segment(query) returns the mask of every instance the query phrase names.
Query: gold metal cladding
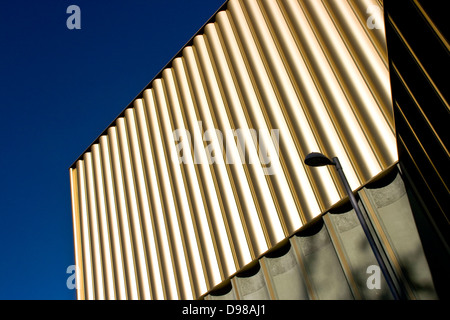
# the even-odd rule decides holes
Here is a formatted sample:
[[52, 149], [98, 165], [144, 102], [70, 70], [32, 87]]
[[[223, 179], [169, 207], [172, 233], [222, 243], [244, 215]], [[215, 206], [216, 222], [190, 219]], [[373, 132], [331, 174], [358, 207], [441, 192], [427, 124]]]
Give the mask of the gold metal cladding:
[[95, 181], [93, 173], [92, 154], [93, 153], [89, 152], [84, 154], [84, 159], [86, 179], [88, 211], [89, 226], [91, 238], [91, 245], [94, 276], [94, 286], [96, 299], [104, 299], [104, 289], [103, 272], [102, 268], [103, 264], [100, 243], [100, 233], [98, 220], [97, 203], [97, 197], [95, 191], [94, 183]]
[[99, 145], [97, 144], [92, 146], [92, 166], [95, 182], [94, 184], [97, 201], [98, 221], [100, 236], [101, 257], [105, 292], [105, 299], [115, 299], [115, 289], [112, 252], [110, 242], [110, 230], [106, 210], [106, 199], [104, 189], [104, 184], [101, 163]]
[[101, 258], [102, 264], [105, 299], [115, 299], [115, 287], [113, 271], [113, 261], [110, 242], [110, 233], [106, 210], [106, 205], [104, 189], [103, 175], [100, 156], [100, 148], [98, 144], [93, 145], [91, 150], [92, 156], [92, 167], [94, 182], [94, 186], [95, 196], [97, 200], [97, 210], [98, 226], [100, 237], [99, 245], [101, 250]]
[[140, 218], [139, 225], [142, 230], [142, 237], [144, 250], [147, 263], [146, 268], [149, 274], [150, 288], [152, 292], [146, 292], [147, 297], [150, 298], [157, 299], [161, 297], [162, 293], [160, 281], [160, 274], [158, 258], [152, 225], [147, 186], [143, 169], [143, 165], [135, 119], [135, 113], [133, 109], [129, 109], [125, 111], [125, 116], [127, 132], [130, 142], [130, 147], [135, 184], [136, 192], [138, 196], [138, 204], [137, 206], [140, 212], [139, 216]]
[[345, 193], [333, 168], [319, 170], [307, 167], [303, 162], [306, 155], [314, 151], [339, 157], [352, 188], [356, 189], [397, 160], [397, 154], [384, 29], [368, 29], [366, 8], [380, 5], [376, 0], [323, 1], [307, 0], [289, 1], [231, 0], [192, 40], [130, 105], [75, 164], [70, 170], [74, 229], [75, 258], [80, 274], [77, 280], [79, 299], [196, 299], [232, 276], [343, 198]]
[[[205, 153], [201, 152], [196, 155], [188, 153], [187, 157], [192, 157], [185, 166], [189, 189], [193, 194], [194, 199], [193, 203], [197, 209], [197, 214], [193, 213], [195, 216], [198, 238], [201, 245], [202, 263], [204, 267], [208, 288], [220, 283], [222, 277], [222, 268], [219, 262], [220, 256], [216, 238], [220, 235], [211, 231], [213, 227], [212, 212], [216, 210], [220, 210], [219, 199], [216, 193], [212, 176], [211, 168], [208, 164]], [[187, 135], [181, 139], [189, 146], [197, 145], [202, 146], [202, 124], [198, 119], [195, 100], [195, 89], [193, 79], [196, 75], [188, 75], [183, 65], [179, 68], [174, 68], [177, 72], [177, 84], [180, 96], [180, 100], [184, 107], [183, 114], [186, 124], [186, 131], [181, 131], [190, 134], [191, 141]], [[197, 156], [201, 163], [193, 165]], [[195, 70], [195, 66], [189, 65]], [[192, 49], [189, 47], [184, 50]]]
[[78, 188], [77, 169], [73, 168], [70, 168], [70, 180], [72, 212], [73, 225], [74, 239], [74, 249], [76, 269], [77, 274], [76, 278], [77, 296], [78, 300], [85, 300], [85, 292], [83, 275], [85, 274], [83, 269], [82, 244], [81, 234], [80, 217], [79, 203], [78, 194], [79, 194], [77, 190]]
[[[250, 241], [250, 249], [252, 253], [252, 258], [255, 258], [255, 251], [258, 252], [267, 250], [264, 233], [259, 222], [259, 219], [257, 209], [253, 200], [252, 187], [252, 183], [247, 177], [249, 173], [245, 165], [239, 165], [239, 161], [234, 165], [230, 166], [235, 184], [236, 192], [238, 196], [234, 198], [241, 204], [242, 212], [241, 218], [245, 221], [243, 225], [248, 227], [248, 235], [247, 237]], [[189, 72], [190, 82], [194, 85], [193, 89], [197, 89], [196, 72], [199, 69], [196, 67], [194, 51], [189, 47], [184, 49], [187, 71]], [[219, 118], [220, 123], [225, 130], [235, 128], [230, 120], [224, 117]], [[228, 150], [234, 160], [238, 157], [239, 152], [235, 149], [233, 144], [231, 144], [232, 148]], [[199, 132], [191, 131], [194, 139], [202, 137], [202, 128], [199, 128]], [[192, 126], [197, 126], [198, 127], [196, 120], [200, 118], [191, 119]], [[195, 112], [191, 114], [188, 108], [185, 114], [189, 117], [196, 114]], [[251, 145], [251, 141], [245, 140], [245, 146]], [[229, 102], [228, 108], [232, 107]], [[204, 165], [200, 164], [199, 166], [203, 167]], [[245, 151], [250, 152], [247, 148]]]
[[[216, 32], [212, 26], [205, 32], [215, 56], [222, 59], [216, 59], [216, 63], [222, 83], [226, 84], [225, 98], [229, 99], [230, 115], [236, 128], [246, 129], [257, 128], [263, 132], [268, 132], [272, 129], [277, 129], [281, 138], [280, 143], [284, 142], [283, 137], [287, 138], [291, 136], [285, 127], [273, 126], [266, 122], [266, 118], [259, 96], [259, 92], [254, 89], [252, 82], [252, 74], [239, 72], [250, 67], [246, 64], [244, 52], [233, 33], [232, 21], [224, 12], [217, 15], [218, 27]], [[268, 242], [269, 247], [280, 241], [283, 236], [294, 228], [299, 228], [302, 224], [302, 216], [299, 209], [299, 205], [295, 202], [290, 190], [288, 180], [282, 170], [283, 159], [280, 154], [280, 159], [275, 156], [271, 165], [276, 174], [263, 176], [264, 180], [255, 180], [259, 176], [255, 166], [247, 166], [250, 179], [255, 181], [253, 187], [256, 198], [256, 204], [260, 202], [265, 205], [260, 208], [261, 219], [266, 224], [262, 226], [267, 228]], [[264, 144], [268, 145], [274, 153], [272, 144], [268, 138], [262, 136]], [[283, 151], [284, 145], [280, 145], [280, 153]], [[274, 223], [273, 218], [277, 218], [280, 222]], [[273, 214], [274, 210], [278, 213], [278, 217]], [[223, 42], [219, 43], [220, 36]]]
[[180, 226], [178, 223], [177, 211], [168, 170], [168, 165], [162, 139], [163, 130], [159, 121], [156, 106], [155, 95], [145, 95], [145, 104], [151, 131], [150, 135], [152, 139], [152, 144], [155, 156], [154, 158], [158, 181], [160, 188], [160, 197], [162, 201], [164, 225], [166, 226], [169, 239], [169, 243], [171, 255], [172, 265], [164, 272], [172, 272], [174, 277], [171, 279], [170, 286], [166, 288], [166, 299], [178, 299], [179, 297], [180, 276], [184, 273], [184, 277], [187, 275], [186, 264], [183, 260], [184, 258], [184, 251], [180, 231]]
[[[137, 127], [139, 134], [140, 148], [142, 153], [143, 165], [147, 186], [153, 232], [155, 237], [156, 252], [158, 256], [158, 266], [161, 277], [156, 279], [152, 278], [152, 282], [157, 289], [154, 293], [154, 299], [169, 299], [173, 297], [173, 292], [176, 292], [176, 287], [175, 276], [172, 271], [173, 270], [172, 261], [171, 247], [169, 243], [169, 231], [167, 228], [162, 203], [160, 185], [158, 181], [157, 174], [155, 167], [154, 153], [150, 139], [150, 134], [146, 112], [144, 108], [143, 101], [139, 99], [135, 101], [134, 108], [136, 115]], [[158, 272], [155, 268], [154, 272]], [[156, 268], [156, 266], [151, 267]]]
[[[180, 222], [183, 230], [184, 242], [186, 246], [187, 259], [191, 265], [188, 264], [192, 288], [192, 296], [199, 296], [206, 288], [203, 252], [201, 250], [201, 240], [198, 233], [197, 222], [193, 213], [193, 206], [199, 209], [199, 212], [204, 212], [203, 202], [201, 198], [201, 193], [198, 187], [198, 182], [195, 177], [195, 170], [192, 162], [189, 162], [188, 167], [181, 165], [172, 158], [169, 162], [174, 179], [183, 183], [174, 184], [173, 191], [177, 198], [180, 215]], [[164, 120], [165, 135], [165, 141], [171, 157], [175, 156], [177, 152], [177, 146], [172, 143], [174, 138], [174, 132], [181, 132], [181, 134], [187, 134], [179, 98], [173, 75], [172, 70], [166, 68], [164, 75], [166, 95], [168, 98], [167, 102], [172, 108], [161, 108], [161, 115]], [[188, 137], [184, 136], [180, 139], [185, 139], [180, 143], [188, 144]], [[187, 181], [188, 175], [191, 179]]]
[[[241, 267], [250, 262], [252, 259], [248, 246], [241, 245], [247, 242], [245, 231], [245, 224], [242, 222], [240, 213], [242, 211], [236, 198], [237, 195], [234, 188], [232, 174], [229, 166], [225, 166], [224, 163], [219, 163], [220, 168], [218, 168], [216, 177], [222, 189], [220, 193], [223, 200], [224, 212], [232, 244], [231, 248], [236, 261], [237, 267]], [[173, 72], [165, 71], [165, 78], [171, 85], [166, 86], [168, 91], [172, 88], [179, 88], [180, 92], [186, 90], [186, 82], [184, 82], [186, 76], [184, 72], [181, 58], [177, 58], [174, 62]], [[187, 130], [183, 120], [185, 118], [181, 103], [175, 91], [171, 91], [171, 106], [177, 105], [177, 108], [171, 108], [172, 112], [172, 116], [175, 126], [181, 130]], [[194, 176], [193, 163], [189, 162], [186, 166], [181, 166], [193, 172], [190, 175]], [[226, 116], [218, 116], [217, 119], [226, 119]], [[222, 100], [217, 98], [216, 103], [221, 104]], [[227, 121], [227, 129], [232, 129]], [[219, 111], [226, 112], [223, 107]], [[193, 184], [198, 182], [194, 179]], [[201, 196], [201, 194], [196, 195]]]
[[115, 190], [116, 199], [120, 230], [120, 234], [122, 241], [122, 249], [124, 257], [124, 265], [127, 289], [127, 299], [139, 299], [134, 256], [131, 231], [125, 197], [124, 180], [123, 176], [121, 159], [119, 151], [117, 132], [116, 127], [110, 127], [108, 131], [109, 142], [112, 162], [112, 167]]
[[[318, 137], [334, 137], [341, 140], [337, 144], [348, 150], [353, 150], [349, 155], [343, 153], [346, 168], [354, 167], [352, 163], [357, 162], [357, 158], [363, 157], [364, 153], [373, 154], [373, 153], [365, 139], [357, 119], [346, 97], [346, 93], [341, 86], [341, 79], [337, 78], [334, 74], [340, 75], [333, 68], [335, 65], [329, 56], [331, 54], [320, 37], [320, 33], [318, 33], [317, 26], [320, 22], [324, 23], [328, 22], [328, 27], [331, 31], [334, 27], [327, 18], [325, 21], [311, 21], [304, 3], [290, 2], [286, 6], [290, 22], [294, 28], [297, 39], [296, 43], [299, 47], [301, 52], [304, 57], [303, 59], [312, 78], [312, 83], [317, 89], [310, 91], [315, 92], [322, 97], [317, 106], [323, 106], [324, 110], [332, 122], [331, 131], [328, 135], [318, 135]], [[349, 180], [352, 187], [360, 183], [358, 175], [366, 175], [367, 168], [360, 168], [356, 167]], [[376, 168], [376, 158], [367, 158], [363, 165], [373, 164], [370, 166]], [[320, 190], [327, 190], [331, 188], [320, 188]], [[314, 108], [308, 108], [311, 113]], [[341, 159], [340, 153], [337, 153]], [[333, 152], [332, 148], [329, 152]]]
[[[376, 6], [382, 10], [382, 1], [374, 0], [348, 0], [347, 3], [352, 9], [354, 14], [358, 19], [363, 28], [360, 28], [366, 33], [372, 44], [372, 47], [377, 51], [378, 55], [383, 61], [383, 62], [387, 68], [388, 62], [387, 49], [386, 41], [384, 23], [380, 23], [379, 27], [381, 32], [376, 32], [372, 29], [363, 26], [367, 24], [368, 16], [367, 11], [370, 6]], [[383, 15], [378, 18], [384, 19]], [[392, 112], [391, 116], [392, 118], [393, 114]], [[389, 105], [385, 106], [388, 107]]]
[[138, 207], [135, 187], [136, 183], [133, 176], [130, 150], [129, 141], [125, 126], [126, 126], [124, 118], [120, 118], [116, 121], [120, 148], [120, 153], [122, 161], [123, 176], [124, 180], [126, 197], [127, 211], [129, 214], [129, 221], [130, 231], [133, 243], [132, 242], [133, 247], [139, 294], [139, 298], [144, 299], [150, 299], [150, 287], [147, 263], [150, 261], [146, 258], [142, 232], [142, 221], [140, 221], [141, 214]]
[[[199, 97], [193, 115], [197, 116], [197, 123], [191, 125], [199, 127], [195, 134], [202, 138], [203, 142], [197, 142], [200, 147], [195, 148], [200, 152], [194, 154], [194, 156], [200, 156], [200, 165], [204, 173], [204, 177], [208, 185], [207, 189], [211, 188], [208, 198], [209, 216], [212, 232], [215, 238], [215, 245], [217, 252], [217, 257], [220, 261], [221, 277], [224, 278], [230, 275], [236, 271], [232, 247], [232, 241], [230, 243], [228, 222], [225, 215], [224, 202], [223, 196], [219, 189], [218, 178], [223, 170], [219, 160], [213, 165], [209, 164], [211, 160], [207, 152], [202, 152], [204, 147], [204, 141], [207, 140], [208, 145], [215, 151], [217, 160], [221, 155], [221, 143], [220, 138], [216, 133], [217, 126], [214, 123], [213, 116], [209, 110], [210, 109], [207, 93], [205, 90], [195, 57], [193, 51], [192, 54], [187, 53], [187, 67], [194, 96]], [[203, 132], [209, 132], [208, 136]]]
[[[287, 180], [280, 189], [280, 178], [266, 177], [268, 186], [272, 192], [272, 199], [278, 211], [292, 217], [296, 217], [295, 221], [280, 219], [283, 224], [290, 223], [282, 229], [288, 232], [293, 228], [299, 228], [305, 221], [305, 217], [309, 216], [311, 211], [320, 209], [314, 201], [315, 197], [309, 184], [303, 184], [303, 191], [300, 180], [306, 183], [307, 179], [301, 159], [296, 152], [296, 148], [288, 126], [279, 107], [276, 95], [264, 66], [264, 62], [258, 50], [258, 45], [252, 38], [252, 31], [244, 17], [243, 7], [237, 2], [230, 2], [229, 6], [231, 15], [229, 20], [221, 19], [218, 27], [225, 29], [221, 33], [224, 38], [224, 44], [230, 57], [231, 67], [237, 79], [236, 87], [240, 88], [243, 100], [241, 104], [250, 127], [273, 129], [278, 129], [280, 137], [280, 155], [281, 167], [274, 176], [282, 175], [295, 167], [291, 175], [286, 175]], [[285, 188], [297, 191], [296, 204], [287, 206], [292, 191], [284, 189]], [[274, 193], [274, 189], [280, 192], [286, 191], [280, 200]], [[246, 73], [238, 72], [246, 68], [252, 72]], [[308, 195], [311, 201], [303, 201]], [[234, 38], [231, 30], [236, 29]], [[255, 58], [249, 61], [249, 56]], [[294, 214], [288, 214], [294, 210]]]
[[80, 222], [81, 226], [80, 227], [82, 242], [82, 260], [83, 268], [82, 266], [83, 274], [79, 276], [83, 276], [83, 282], [85, 285], [85, 295], [86, 299], [90, 300], [95, 299], [94, 292], [94, 287], [92, 259], [91, 246], [90, 231], [87, 202], [85, 178], [85, 171], [84, 162], [85, 161], [81, 160], [77, 162], [76, 172], [77, 171], [78, 190], [79, 196]]
[[[256, 215], [252, 218], [254, 222], [259, 222], [260, 229], [264, 234], [264, 238], [258, 238], [262, 240], [265, 238], [265, 242], [258, 245], [265, 247], [276, 241], [277, 238], [282, 239], [283, 232], [279, 220], [273, 221], [268, 220], [269, 215], [265, 212], [277, 213], [265, 178], [264, 177], [263, 169], [258, 160], [248, 160], [255, 164], [246, 167], [245, 169], [247, 176], [253, 183], [249, 185], [254, 201], [260, 204], [256, 209]], [[215, 75], [211, 64], [210, 65], [211, 58], [207, 57], [208, 53], [204, 37], [196, 37], [193, 42], [197, 44], [197, 50], [200, 64], [205, 75], [210, 79], [214, 79]], [[220, 97], [214, 96], [218, 93], [214, 85], [218, 81], [207, 81], [208, 85], [205, 87], [210, 90], [206, 93], [213, 97], [212, 102], [216, 102], [212, 107], [216, 107], [217, 112], [212, 108], [211, 116], [221, 120], [218, 116], [225, 115], [222, 108], [223, 104]], [[245, 148], [249, 155], [249, 159], [259, 159], [258, 156], [257, 146], [254, 142], [251, 135], [245, 135]], [[244, 122], [245, 118], [241, 118], [243, 121], [243, 127], [231, 127], [231, 129], [243, 128], [245, 133], [250, 127]], [[222, 128], [213, 122], [209, 126], [209, 128], [217, 128], [222, 132], [230, 128]], [[272, 226], [272, 230], [267, 228], [268, 224]], [[230, 143], [227, 136], [226, 144]], [[219, 163], [225, 163], [225, 159]], [[224, 151], [229, 153], [229, 149]], [[272, 217], [277, 218], [276, 214]]]
[[106, 199], [107, 220], [109, 225], [110, 245], [113, 259], [114, 281], [115, 295], [116, 299], [122, 300], [127, 298], [127, 292], [125, 280], [124, 257], [122, 250], [122, 242], [120, 234], [119, 220], [116, 201], [112, 167], [110, 157], [110, 150], [108, 138], [105, 136], [101, 136], [99, 141], [101, 164], [103, 175], [103, 180]]

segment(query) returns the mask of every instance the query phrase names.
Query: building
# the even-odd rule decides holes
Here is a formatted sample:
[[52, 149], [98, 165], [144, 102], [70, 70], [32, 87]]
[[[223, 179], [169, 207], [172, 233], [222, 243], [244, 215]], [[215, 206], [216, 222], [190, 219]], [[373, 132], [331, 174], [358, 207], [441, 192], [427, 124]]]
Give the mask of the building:
[[[78, 299], [393, 299], [383, 276], [377, 279], [376, 260], [336, 173], [334, 168], [310, 168], [304, 164], [305, 155], [316, 151], [339, 158], [352, 188], [402, 297], [408, 299], [436, 299], [445, 297], [450, 257], [448, 246], [448, 188], [443, 169], [449, 160], [444, 124], [450, 108], [439, 75], [448, 65], [448, 44], [436, 9], [418, 0], [397, 4], [392, 1], [359, 0], [337, 1], [231, 0], [226, 2], [204, 26], [75, 162], [70, 169]], [[423, 56], [423, 43], [433, 47], [437, 55], [432, 60]], [[410, 25], [422, 33], [411, 35]], [[405, 20], [402, 10], [409, 10]]]

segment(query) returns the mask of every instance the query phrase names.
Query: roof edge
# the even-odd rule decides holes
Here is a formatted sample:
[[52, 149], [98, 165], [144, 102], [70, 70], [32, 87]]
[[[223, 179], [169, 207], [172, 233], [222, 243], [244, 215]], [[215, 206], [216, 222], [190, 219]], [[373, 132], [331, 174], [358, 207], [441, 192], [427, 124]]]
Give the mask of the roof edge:
[[131, 107], [135, 100], [141, 98], [145, 90], [149, 89], [154, 81], [155, 80], [162, 77], [162, 74], [164, 70], [170, 67], [172, 63], [176, 58], [181, 56], [183, 50], [192, 44], [195, 37], [203, 32], [206, 25], [213, 22], [218, 12], [225, 10], [229, 0], [225, 0], [224, 2], [204, 24], [200, 28], [186, 43], [169, 61], [152, 79], [127, 105], [115, 118], [95, 139], [77, 158], [69, 167], [68, 169], [75, 168], [78, 161], [81, 160], [84, 154], [90, 151], [91, 147], [95, 144], [99, 142], [100, 137], [106, 134], [108, 129], [113, 126], [118, 118], [123, 117], [126, 110]]

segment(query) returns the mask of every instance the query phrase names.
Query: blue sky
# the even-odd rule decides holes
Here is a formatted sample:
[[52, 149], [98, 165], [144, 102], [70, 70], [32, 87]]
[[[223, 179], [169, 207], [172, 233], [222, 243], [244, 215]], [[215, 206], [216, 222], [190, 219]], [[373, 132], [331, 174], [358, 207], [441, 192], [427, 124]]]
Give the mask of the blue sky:
[[[0, 243], [0, 299], [75, 299], [75, 291], [67, 288], [67, 267], [74, 264], [69, 175], [69, 167], [77, 158], [190, 39], [224, 2], [224, 0], [134, 0], [94, 1], [72, 0], [54, 0], [24, 1], [2, 1], [0, 8]], [[69, 16], [66, 12], [68, 5], [77, 5], [81, 10], [81, 29], [69, 30], [65, 24]]]

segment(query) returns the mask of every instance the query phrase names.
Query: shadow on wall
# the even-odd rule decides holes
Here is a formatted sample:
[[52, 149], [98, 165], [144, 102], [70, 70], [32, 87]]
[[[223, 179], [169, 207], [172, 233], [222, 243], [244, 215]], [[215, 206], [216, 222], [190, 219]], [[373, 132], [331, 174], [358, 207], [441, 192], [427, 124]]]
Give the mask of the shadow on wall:
[[[377, 262], [355, 213], [348, 201], [342, 201], [329, 211], [301, 229], [295, 234], [278, 245], [276, 249], [269, 252], [223, 283], [219, 289], [214, 290], [203, 298], [224, 300], [244, 299], [343, 300], [359, 299], [368, 300], [389, 300], [394, 299], [381, 272], [371, 274]], [[427, 300], [447, 297], [445, 288], [448, 283], [448, 254], [433, 229], [417, 199], [407, 184], [405, 185], [397, 165], [394, 165], [358, 192], [361, 209], [372, 227], [373, 232], [379, 241], [407, 299]]]
[[[408, 198], [411, 205], [413, 216], [422, 245], [424, 253], [426, 257], [435, 289], [439, 299], [445, 300], [450, 298], [450, 293], [448, 289], [450, 285], [450, 250], [445, 238], [441, 236], [438, 229], [433, 221], [432, 216], [428, 211], [426, 204], [415, 190], [414, 186], [410, 183], [409, 179], [404, 179]], [[415, 264], [414, 253], [410, 260], [410, 264]], [[430, 289], [428, 288], [422, 288], [424, 291]]]
[[378, 236], [382, 239], [384, 250], [391, 253], [390, 259], [405, 293], [409, 299], [435, 299], [442, 298], [438, 288], [441, 284], [442, 276], [449, 277], [445, 274], [441, 274], [444, 269], [448, 270], [448, 262], [449, 254], [440, 240], [436, 229], [434, 229], [423, 208], [418, 201], [413, 189], [407, 182], [407, 178], [398, 170], [402, 166], [398, 165], [386, 172], [381, 179], [367, 185], [360, 193], [362, 197], [366, 197], [374, 211], [369, 215], [372, 222], [376, 227]]

